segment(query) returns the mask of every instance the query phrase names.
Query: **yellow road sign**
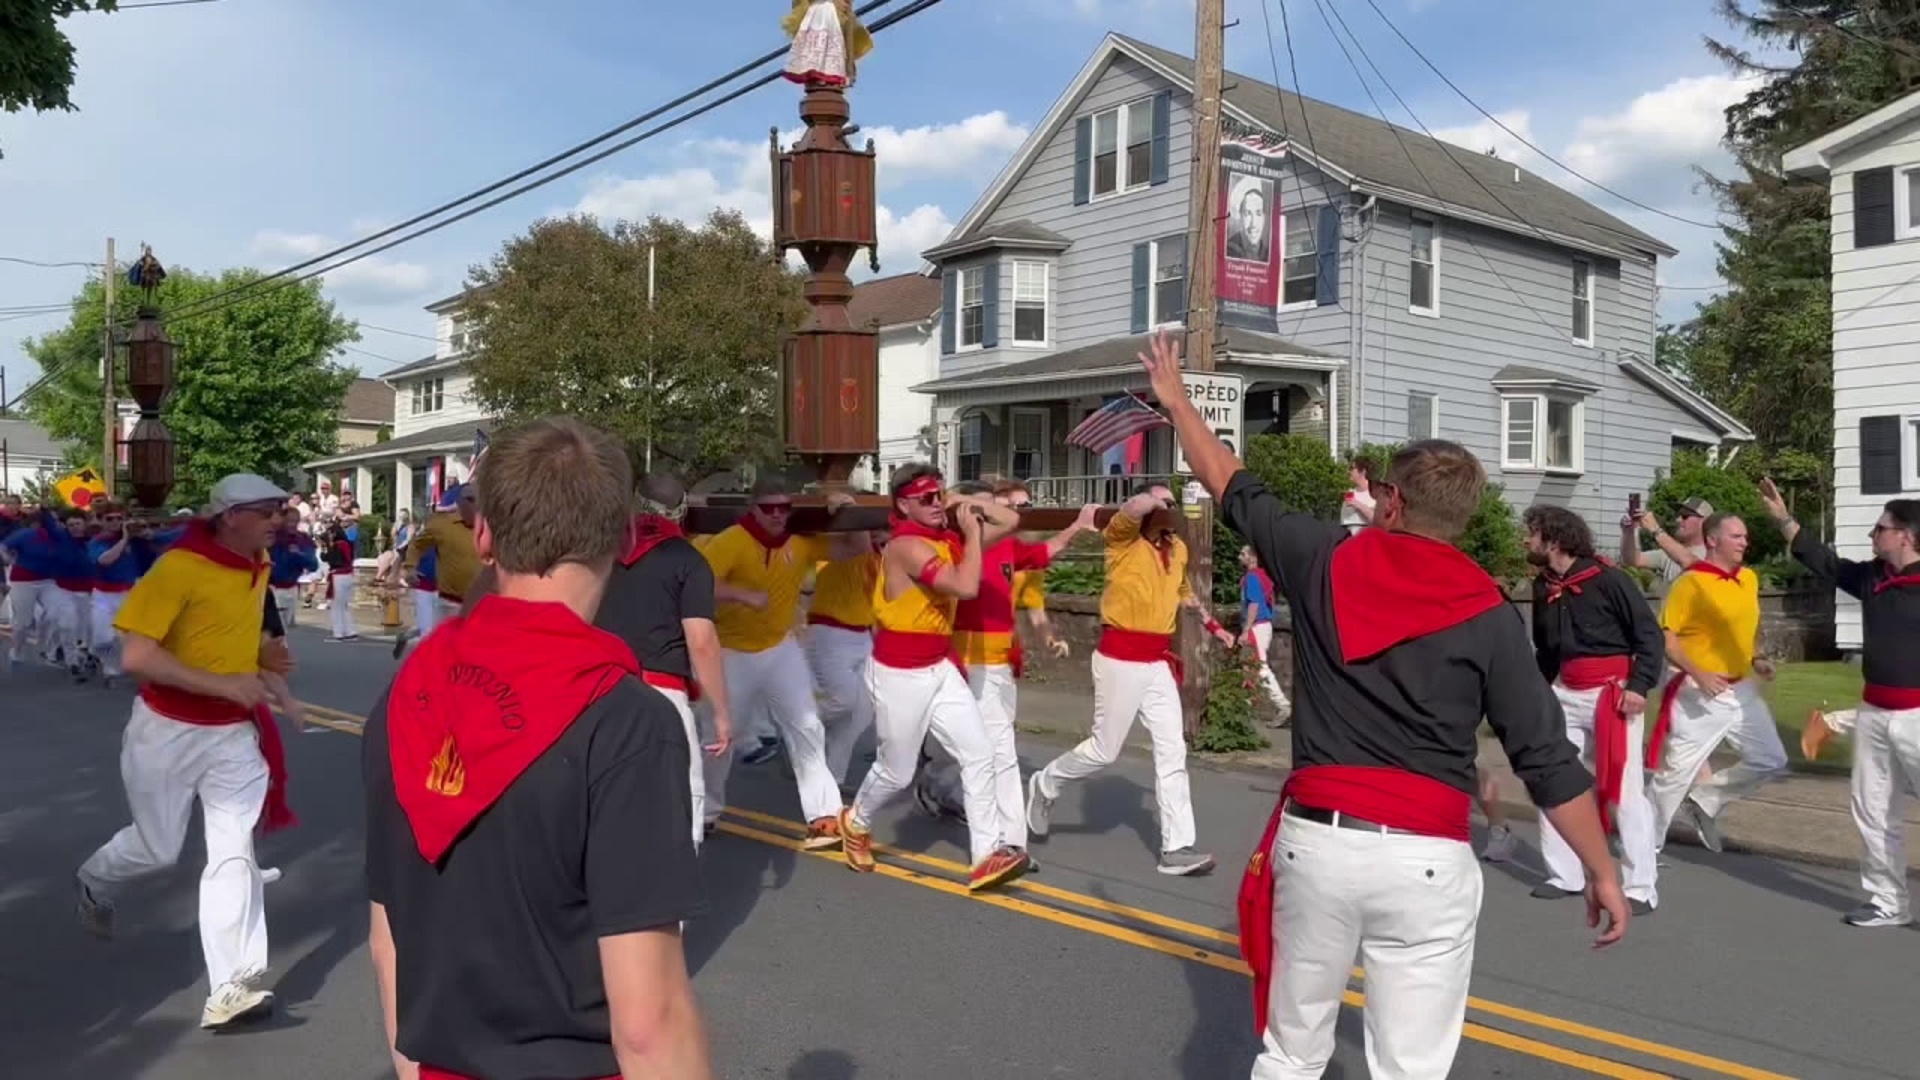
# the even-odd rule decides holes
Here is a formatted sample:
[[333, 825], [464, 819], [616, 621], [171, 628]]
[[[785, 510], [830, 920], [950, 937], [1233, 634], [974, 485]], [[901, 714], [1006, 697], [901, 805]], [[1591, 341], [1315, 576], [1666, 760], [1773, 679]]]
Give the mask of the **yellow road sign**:
[[56, 482], [54, 490], [64, 502], [77, 508], [85, 509], [94, 498], [103, 497], [107, 494], [105, 483], [98, 473], [90, 468], [83, 468]]

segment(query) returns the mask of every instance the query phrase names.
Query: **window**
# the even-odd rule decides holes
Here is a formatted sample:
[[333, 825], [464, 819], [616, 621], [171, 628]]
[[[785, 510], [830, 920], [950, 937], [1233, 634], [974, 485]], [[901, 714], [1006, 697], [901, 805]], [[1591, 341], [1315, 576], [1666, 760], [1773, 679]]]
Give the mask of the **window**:
[[1408, 393], [1408, 441], [1436, 438], [1438, 431], [1438, 395], [1429, 392], [1413, 391]]
[[441, 411], [444, 406], [444, 380], [440, 378], [430, 378], [414, 382], [411, 387], [411, 415], [421, 415]]
[[461, 318], [450, 319], [449, 345], [454, 354], [461, 354], [466, 352], [469, 339], [468, 327], [465, 319]]
[[1593, 277], [1592, 263], [1583, 259], [1574, 259], [1572, 266], [1572, 339], [1574, 343], [1589, 346], [1593, 344], [1593, 309], [1592, 305]]
[[960, 298], [960, 308], [958, 348], [962, 350], [980, 348], [984, 340], [985, 327], [984, 322], [983, 271], [978, 268], [959, 271], [958, 293]]
[[1438, 289], [1438, 270], [1439, 252], [1437, 224], [1434, 220], [1415, 216], [1412, 220], [1410, 235], [1410, 271], [1409, 310], [1416, 313], [1437, 316], [1439, 312]]
[[1043, 409], [1015, 408], [1010, 411], [1010, 472], [1015, 478], [1026, 479], [1047, 475], [1049, 414]]
[[1037, 261], [1015, 261], [1014, 266], [1014, 341], [1018, 344], [1045, 344], [1048, 339], [1047, 318], [1048, 264]]
[[1317, 239], [1312, 212], [1302, 209], [1283, 213], [1283, 287], [1281, 301], [1283, 305], [1312, 303], [1316, 301], [1318, 274]]
[[[1907, 168], [1896, 172], [1893, 181], [1892, 197], [1894, 218], [1892, 239], [1906, 240], [1920, 237], [1920, 168]], [[1860, 204], [1865, 201], [1860, 180], [1865, 174], [1857, 174], [1855, 183], [1857, 216], [1863, 209]], [[1862, 241], [1856, 235], [1856, 246], [1870, 246]]]
[[1098, 114], [1093, 119], [1093, 160], [1091, 172], [1091, 195], [1096, 198], [1147, 186], [1151, 178], [1152, 136], [1152, 99], [1148, 98]]
[[1584, 406], [1577, 398], [1540, 394], [1515, 394], [1502, 397], [1502, 466], [1509, 469], [1578, 473], [1584, 469]]
[[1186, 263], [1186, 237], [1177, 235], [1154, 242], [1152, 280], [1150, 295], [1149, 325], [1158, 326], [1179, 322], [1184, 319], [1186, 307], [1187, 270]]
[[967, 415], [959, 422], [956, 469], [957, 479], [963, 481], [978, 480], [982, 472], [983, 417], [978, 412]]

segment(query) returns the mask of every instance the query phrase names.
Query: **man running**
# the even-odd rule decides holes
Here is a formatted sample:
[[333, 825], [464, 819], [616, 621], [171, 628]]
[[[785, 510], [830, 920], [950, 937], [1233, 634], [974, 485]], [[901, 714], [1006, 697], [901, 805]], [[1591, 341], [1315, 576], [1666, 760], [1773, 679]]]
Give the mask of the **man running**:
[[[1656, 841], [1662, 844], [1676, 816], [1689, 825], [1703, 847], [1718, 853], [1723, 847], [1716, 817], [1724, 807], [1785, 771], [1788, 761], [1770, 710], [1752, 676], [1770, 680], [1775, 670], [1771, 661], [1757, 655], [1760, 616], [1758, 576], [1743, 564], [1749, 537], [1746, 524], [1737, 516], [1721, 513], [1708, 518], [1702, 529], [1707, 557], [1691, 565], [1670, 588], [1661, 617], [1674, 674], [1662, 694], [1657, 724], [1647, 751], [1648, 767], [1656, 769], [1648, 791], [1655, 805]], [[1717, 773], [1706, 783], [1695, 782], [1699, 769], [1723, 740], [1731, 741], [1741, 754], [1740, 764]]]
[[955, 605], [980, 593], [983, 553], [1016, 531], [1019, 516], [985, 496], [944, 495], [939, 472], [930, 465], [913, 465], [897, 470], [890, 486], [894, 504], [892, 526], [875, 592], [875, 644], [867, 678], [875, 715], [877, 758], [851, 805], [841, 812], [839, 824], [847, 865], [859, 872], [873, 871], [871, 816], [911, 785], [924, 742], [930, 733], [958, 764], [967, 812], [971, 860], [969, 890], [980, 891], [1012, 881], [1031, 868], [1026, 852], [1005, 839], [993, 778], [995, 752], [954, 646]]
[[1253, 1080], [1305, 1080], [1323, 1075], [1335, 1048], [1335, 1027], [1357, 958], [1365, 969], [1367, 1055], [1376, 1076], [1407, 1080], [1441, 1080], [1449, 1074], [1463, 1028], [1483, 881], [1468, 832], [1480, 723], [1489, 721], [1532, 797], [1588, 867], [1590, 924], [1607, 912], [1612, 922], [1595, 944], [1610, 945], [1624, 936], [1631, 913], [1617, 883], [1588, 775], [1566, 737], [1559, 707], [1535, 666], [1526, 628], [1496, 583], [1453, 545], [1479, 502], [1486, 474], [1471, 454], [1456, 444], [1426, 439], [1402, 449], [1375, 484], [1373, 526], [1350, 535], [1339, 526], [1285, 510], [1217, 437], [1183, 391], [1177, 346], [1163, 335], [1142, 358], [1195, 476], [1219, 501], [1223, 521], [1249, 540], [1291, 608], [1298, 675], [1292, 733], [1293, 769], [1240, 889], [1242, 951], [1254, 971], [1256, 1023], [1264, 1032], [1264, 1048], [1252, 1069]]
[[[459, 610], [470, 584], [482, 568], [473, 536], [477, 502], [470, 484], [452, 486], [443, 495], [434, 513], [409, 543], [406, 566], [417, 582], [421, 563], [430, 553], [435, 558], [429, 569], [437, 588], [438, 599], [431, 624]], [[405, 648], [405, 643], [430, 633], [434, 626], [417, 624], [412, 632], [402, 632], [395, 644], [396, 655]]]
[[78, 913], [87, 930], [111, 938], [115, 913], [111, 897], [126, 881], [171, 867], [179, 859], [196, 797], [201, 804], [206, 864], [200, 883], [198, 924], [211, 993], [203, 1009], [202, 1028], [223, 1028], [270, 1010], [273, 995], [259, 986], [268, 966], [268, 943], [260, 869], [255, 860], [253, 832], [293, 823], [284, 802], [285, 770], [273, 717], [261, 708], [268, 694], [261, 675], [266, 639], [268, 548], [286, 492], [259, 476], [236, 473], [215, 485], [205, 519], [197, 519], [128, 594], [114, 625], [123, 636], [124, 665], [142, 684], [124, 735], [120, 767], [133, 820], [90, 857], [77, 873]]
[[123, 672], [115, 622], [128, 594], [157, 558], [145, 524], [128, 522], [124, 508], [110, 504], [100, 507], [101, 532], [89, 542], [88, 551], [95, 565], [89, 628], [91, 657], [99, 664], [104, 685], [110, 686]]
[[589, 625], [628, 533], [631, 474], [626, 454], [612, 439], [568, 419], [538, 421], [494, 436], [479, 476], [475, 543], [497, 570], [497, 590], [419, 644], [367, 719], [363, 751], [370, 946], [395, 1072], [428, 1080], [519, 1077], [652, 1077], [709, 1080], [713, 1072], [685, 962], [679, 925], [704, 909], [690, 828], [689, 751], [681, 720], [666, 699], [643, 685], [635, 655], [616, 636]]
[[1771, 479], [1761, 481], [1761, 495], [1769, 513], [1782, 528], [1797, 559], [1825, 583], [1852, 596], [1862, 604], [1864, 689], [1862, 702], [1846, 725], [1839, 714], [1813, 714], [1802, 741], [1807, 759], [1814, 759], [1826, 738], [1836, 731], [1853, 731], [1852, 812], [1863, 843], [1861, 881], [1868, 900], [1844, 917], [1854, 927], [1875, 928], [1909, 925], [1911, 919], [1902, 810], [1907, 794], [1920, 795], [1920, 499], [1889, 500], [1872, 529], [1872, 561], [1843, 560], [1794, 520]]
[[[1635, 915], [1649, 915], [1658, 904], [1654, 811], [1646, 796], [1643, 769], [1643, 730], [1646, 701], [1663, 672], [1665, 644], [1658, 622], [1636, 583], [1621, 570], [1598, 561], [1591, 532], [1581, 516], [1561, 506], [1535, 505], [1523, 513], [1529, 561], [1540, 569], [1532, 584], [1533, 637], [1539, 670], [1549, 679], [1566, 718], [1567, 735], [1594, 773], [1603, 822], [1620, 837], [1625, 891]], [[1585, 892], [1585, 871], [1578, 855], [1547, 819], [1542, 819], [1540, 836], [1549, 877], [1531, 891], [1534, 898], [1549, 899], [1580, 895]]]
[[828, 767], [843, 790], [857, 786], [851, 773], [853, 752], [861, 737], [872, 727], [872, 704], [866, 689], [865, 670], [872, 651], [873, 595], [886, 534], [867, 533], [868, 550], [817, 565], [812, 598], [807, 614], [806, 650], [821, 703]]
[[300, 605], [299, 594], [301, 581], [306, 575], [319, 571], [320, 561], [316, 547], [311, 537], [298, 530], [299, 515], [297, 510], [290, 506], [281, 511], [270, 553], [272, 567], [270, 577], [270, 590], [284, 627], [291, 628], [296, 625]]
[[11, 646], [7, 660], [9, 670], [26, 656], [29, 638], [37, 640], [43, 660], [63, 664], [76, 649], [67, 625], [71, 620], [71, 600], [62, 593], [55, 579], [69, 572], [71, 540], [65, 524], [51, 508], [41, 507], [3, 541], [10, 560]]
[[[1681, 503], [1676, 515], [1675, 533], [1669, 534], [1650, 510], [1642, 510], [1637, 517], [1631, 516], [1622, 519], [1622, 565], [1628, 567], [1650, 567], [1658, 576], [1663, 590], [1671, 587], [1690, 566], [1706, 557], [1703, 529], [1706, 520], [1715, 514], [1715, 508], [1706, 499], [1692, 498]], [[1649, 551], [1641, 550], [1638, 533], [1645, 531], [1655, 539], [1656, 547]]]
[[1091, 777], [1116, 761], [1136, 720], [1144, 724], [1151, 738], [1161, 845], [1157, 868], [1161, 874], [1180, 876], [1206, 873], [1214, 867], [1213, 855], [1198, 851], [1186, 761], [1186, 742], [1173, 637], [1182, 607], [1202, 615], [1209, 634], [1230, 647], [1233, 639], [1194, 597], [1187, 578], [1188, 548], [1174, 533], [1174, 497], [1167, 485], [1155, 483], [1130, 498], [1113, 516], [1104, 530], [1106, 582], [1101, 598], [1102, 634], [1092, 662], [1094, 693], [1092, 735], [1029, 777], [1026, 820], [1034, 836], [1046, 837], [1063, 783]]

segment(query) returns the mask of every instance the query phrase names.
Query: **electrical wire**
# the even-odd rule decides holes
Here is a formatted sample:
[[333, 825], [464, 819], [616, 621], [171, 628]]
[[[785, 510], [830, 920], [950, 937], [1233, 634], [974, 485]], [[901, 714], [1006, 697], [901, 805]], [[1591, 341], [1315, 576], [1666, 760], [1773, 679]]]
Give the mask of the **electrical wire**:
[[449, 343], [447, 339], [374, 325], [361, 321], [356, 324], [361, 328], [394, 335], [438, 343]]
[[1456, 84], [1419, 49], [1382, 10], [1374, 0], [1365, 1], [1388, 28], [1444, 83], [1479, 113], [1507, 134], [1532, 151], [1574, 177], [1630, 205], [1671, 220], [1699, 228], [1723, 232], [1725, 225], [1705, 222], [1669, 212], [1639, 201], [1587, 176], [1556, 158], [1510, 127], [1498, 117], [1483, 107]]
[[[1296, 101], [1306, 136], [1309, 152], [1317, 165], [1321, 160], [1315, 144], [1303, 94], [1284, 0], [1272, 0], [1280, 7], [1283, 30]], [[1286, 107], [1277, 57], [1273, 43], [1272, 24], [1269, 0], [1261, 0], [1261, 8], [1271, 65], [1273, 69], [1276, 102], [1284, 134], [1291, 146], [1292, 138], [1287, 129]], [[1305, 189], [1296, 164], [1283, 175], [1293, 175], [1301, 209], [1306, 209]], [[1344, 297], [1336, 294], [1336, 304], [1343, 313], [1351, 314], [1346, 307]], [[1302, 310], [1292, 329], [1296, 332], [1309, 312]], [[1304, 226], [1314, 231], [1317, 249], [1318, 228], [1316, 224], [1309, 222]], [[1283, 249], [1281, 290], [1284, 294], [1284, 266], [1286, 255]], [[1284, 306], [1283, 294], [1279, 299]], [[1280, 240], [1284, 244], [1284, 232]]]
[[0, 256], [0, 262], [11, 263], [41, 268], [83, 268], [96, 269], [101, 268], [104, 264], [92, 262], [74, 261], [51, 262], [8, 256]]
[[[245, 284], [185, 305], [179, 312], [166, 312], [166, 318], [189, 314], [229, 296], [252, 291], [268, 283], [296, 274], [360, 247], [391, 236], [516, 183], [658, 117], [784, 56], [788, 50], [784, 47], [769, 52], [659, 106], [495, 182], [381, 230]], [[608, 155], [603, 153], [508, 194], [507, 199], [560, 177]], [[856, 11], [857, 16], [877, 9], [895, 0], [873, 0]], [[614, 152], [642, 140], [636, 139], [616, 145]], [[467, 213], [436, 226], [440, 228], [471, 215]], [[389, 244], [364, 254], [361, 258], [395, 245]], [[426, 230], [404, 238], [401, 242], [426, 234]], [[485, 209], [505, 199], [499, 199], [479, 207]], [[879, 21], [869, 32], [883, 28]], [[916, 4], [912, 10], [923, 10]]]

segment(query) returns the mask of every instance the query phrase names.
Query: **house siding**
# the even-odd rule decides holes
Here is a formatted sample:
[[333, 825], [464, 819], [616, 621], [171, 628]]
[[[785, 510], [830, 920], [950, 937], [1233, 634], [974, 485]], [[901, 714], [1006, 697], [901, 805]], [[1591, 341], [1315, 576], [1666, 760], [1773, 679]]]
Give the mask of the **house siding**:
[[[1856, 152], [1836, 160], [1830, 182], [1833, 323], [1835, 548], [1842, 557], [1860, 560], [1872, 558], [1868, 534], [1891, 495], [1861, 493], [1859, 422], [1864, 417], [1897, 414], [1910, 420], [1920, 419], [1920, 380], [1914, 377], [1914, 357], [1920, 344], [1920, 238], [1856, 250], [1853, 243], [1854, 173], [1864, 169], [1920, 165], [1920, 122], [1905, 124]], [[1858, 649], [1863, 644], [1859, 603], [1843, 595], [1836, 606], [1836, 645], [1842, 649]], [[1915, 476], [1920, 437], [1909, 423], [1903, 426], [1907, 498], [1920, 489]]]
[[938, 370], [939, 324], [936, 316], [923, 330], [918, 324], [884, 329], [880, 334], [878, 415], [880, 443], [878, 487], [883, 487], [894, 468], [907, 463], [928, 460], [930, 448], [923, 441], [923, 429], [933, 422], [932, 396], [912, 391], [910, 387], [934, 378]]
[[[487, 418], [473, 397], [471, 376], [463, 368], [455, 367], [395, 381], [395, 421], [392, 434], [397, 438], [450, 424], [481, 421]], [[416, 414], [412, 413], [412, 394], [414, 385], [432, 377], [445, 379], [442, 394], [443, 407], [438, 411]]]

